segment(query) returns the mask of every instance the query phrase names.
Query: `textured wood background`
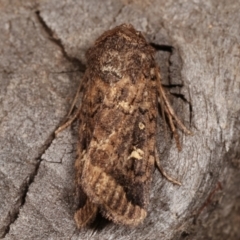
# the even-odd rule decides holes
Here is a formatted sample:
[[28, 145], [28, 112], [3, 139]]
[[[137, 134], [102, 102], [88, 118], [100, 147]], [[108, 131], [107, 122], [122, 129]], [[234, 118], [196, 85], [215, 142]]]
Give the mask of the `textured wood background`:
[[[240, 2], [236, 0], [187, 1], [175, 0], [166, 1], [160, 0], [133, 1], [55, 0], [44, 1], [22, 0], [1, 0], [0, 5], [0, 158], [0, 236], [4, 239], [231, 239], [240, 239], [239, 223], [240, 215], [240, 148], [239, 143], [240, 119]], [[195, 134], [190, 137], [181, 134], [183, 150], [179, 153], [170, 137], [166, 140], [160, 128], [158, 140], [162, 164], [167, 172], [181, 181], [183, 185], [179, 188], [162, 178], [158, 171], [154, 172], [149, 213], [143, 224], [136, 228], [130, 229], [101, 220], [97, 228], [77, 230], [73, 220], [74, 204], [74, 167], [77, 123], [55, 137], [53, 133], [63, 119], [68, 110], [84, 71], [85, 59], [85, 52], [102, 32], [124, 22], [132, 24], [145, 35], [149, 42], [174, 46], [173, 52], [159, 51], [156, 57], [162, 70], [163, 81], [172, 94], [171, 99], [178, 115]]]

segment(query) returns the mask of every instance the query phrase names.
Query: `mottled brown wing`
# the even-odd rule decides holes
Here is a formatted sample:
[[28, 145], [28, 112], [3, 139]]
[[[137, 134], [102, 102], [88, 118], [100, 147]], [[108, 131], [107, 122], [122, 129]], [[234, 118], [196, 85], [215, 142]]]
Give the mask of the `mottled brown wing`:
[[[83, 157], [87, 150], [88, 150], [89, 144], [92, 138], [93, 128], [91, 125], [93, 122], [91, 118], [91, 108], [89, 108], [89, 103], [88, 99], [84, 99], [86, 95], [82, 98], [83, 102], [79, 114], [79, 136], [77, 148], [77, 158], [75, 162], [75, 191], [76, 199], [78, 203], [78, 209], [75, 214], [74, 218], [79, 229], [80, 228], [84, 227], [94, 221], [98, 211], [98, 206], [91, 201], [88, 197], [83, 189], [82, 184], [82, 173], [84, 164]], [[87, 75], [88, 77], [87, 71], [83, 80], [83, 88], [82, 92], [84, 93], [89, 90], [90, 86], [89, 85], [90, 81], [87, 81]]]
[[93, 219], [99, 208], [104, 216], [116, 223], [135, 226], [141, 222], [146, 216], [149, 199], [149, 191], [155, 158], [155, 141], [157, 106], [156, 80], [155, 71], [156, 67], [153, 56], [154, 52], [140, 33], [135, 31], [131, 25], [122, 25], [103, 34], [96, 42], [94, 46], [87, 52], [88, 64], [84, 79], [82, 104], [79, 116], [80, 125], [79, 132], [80, 138], [78, 148], [78, 157], [76, 163], [76, 181], [79, 191], [83, 190], [86, 196], [85, 202], [75, 214], [75, 219], [79, 227], [84, 226]]
[[[144, 77], [135, 83], [132, 82], [130, 78], [126, 76], [109, 88], [103, 101], [104, 107], [95, 112], [92, 121], [95, 122], [93, 134], [88, 149], [83, 155], [83, 160], [84, 164], [82, 173], [81, 182], [83, 189], [92, 202], [99, 206], [104, 215], [115, 222], [127, 225], [137, 225], [145, 218], [148, 202], [149, 190], [155, 158], [154, 152], [155, 148], [156, 114], [153, 108], [153, 99], [152, 92], [149, 87], [152, 81]], [[105, 90], [104, 82], [100, 79], [96, 81], [95, 88], [97, 92], [103, 93]]]
[[[166, 174], [161, 166], [155, 150], [157, 105], [157, 97], [160, 102], [163, 116], [165, 113], [179, 150], [181, 149], [176, 126], [177, 125], [187, 134], [193, 134], [183, 124], [171, 107], [161, 83], [160, 71], [156, 65], [154, 58], [155, 51], [146, 41], [143, 36], [130, 25], [124, 24], [108, 31], [98, 38], [93, 47], [87, 51], [87, 69], [83, 80], [79, 87], [82, 94], [82, 103], [77, 112], [70, 117], [68, 121], [56, 130], [56, 134], [68, 126], [78, 117], [79, 121], [79, 131], [78, 154], [75, 165], [76, 171], [76, 193], [79, 203], [75, 216], [76, 223], [79, 228], [86, 226], [94, 220], [99, 209], [104, 216], [118, 223], [133, 226], [137, 225], [145, 218], [149, 199], [149, 190], [154, 162], [164, 177], [173, 183], [180, 185], [182, 184]], [[76, 102], [77, 94], [72, 105]]]

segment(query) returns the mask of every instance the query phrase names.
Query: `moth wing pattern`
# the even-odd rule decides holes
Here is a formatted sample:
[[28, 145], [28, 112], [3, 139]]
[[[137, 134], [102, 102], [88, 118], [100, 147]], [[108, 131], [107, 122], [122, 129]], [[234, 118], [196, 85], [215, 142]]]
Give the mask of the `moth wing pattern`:
[[98, 38], [93, 47], [87, 51], [87, 68], [82, 82], [79, 87], [82, 91], [82, 101], [81, 106], [78, 110], [56, 133], [70, 125], [74, 119], [79, 118], [79, 129], [78, 156], [75, 163], [76, 173], [76, 194], [80, 200], [79, 205], [74, 217], [78, 228], [84, 227], [92, 222], [99, 211], [107, 218], [118, 224], [130, 226], [135, 226], [142, 222], [146, 216], [149, 199], [149, 193], [152, 177], [152, 172], [155, 164], [166, 179], [176, 184], [182, 185], [166, 174], [160, 164], [156, 147], [156, 141], [158, 106], [159, 101], [163, 115], [166, 114], [179, 151], [181, 147], [175, 125], [179, 126], [186, 134], [192, 135], [191, 131], [187, 129], [176, 115], [169, 102], [161, 83], [160, 71], [154, 59], [155, 51], [146, 41], [140, 32], [136, 31], [131, 24], [123, 24], [107, 31]]
[[[95, 220], [95, 218], [98, 212], [98, 206], [92, 202], [83, 189], [81, 175], [82, 177], [83, 168], [84, 164], [83, 157], [89, 145], [90, 139], [91, 141], [93, 130], [92, 132], [93, 126], [90, 125], [94, 123], [91, 119], [91, 113], [88, 100], [81, 99], [83, 100], [81, 107], [78, 112], [79, 126], [79, 132], [78, 136], [79, 136], [77, 148], [77, 158], [75, 162], [75, 172], [76, 170], [75, 176], [76, 194], [76, 198], [78, 202], [78, 210], [76, 212], [74, 217], [78, 227], [79, 228], [85, 227]], [[87, 71], [83, 79], [83, 86], [82, 93], [88, 91], [90, 82], [86, 80], [87, 75]]]
[[147, 44], [143, 36], [130, 25], [122, 25], [105, 33], [97, 40], [95, 44], [87, 53], [88, 66], [83, 81], [83, 96], [81, 108], [79, 112], [79, 130], [78, 157], [76, 161], [76, 180], [78, 191], [82, 189], [86, 196], [85, 203], [75, 214], [75, 219], [79, 228], [92, 221], [98, 210], [107, 218], [118, 224], [136, 226], [146, 217], [149, 200], [149, 192], [155, 160], [157, 101], [157, 97], [154, 54], [153, 48]]

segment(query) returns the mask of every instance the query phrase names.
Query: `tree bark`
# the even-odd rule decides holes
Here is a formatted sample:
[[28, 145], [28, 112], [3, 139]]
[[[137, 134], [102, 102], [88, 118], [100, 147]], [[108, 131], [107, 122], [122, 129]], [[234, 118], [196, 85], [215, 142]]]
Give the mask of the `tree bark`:
[[[1, 29], [0, 40], [0, 187], [0, 237], [4, 239], [172, 239], [240, 239], [239, 223], [240, 215], [240, 180], [239, 176], [240, 166], [239, 134], [240, 130], [240, 17], [239, 12], [240, 2], [236, 0], [226, 2], [217, 0], [205, 1], [178, 1], [149, 0], [95, 1], [91, 0], [9, 1], [1, 1], [0, 8]], [[142, 225], [132, 229], [117, 225], [100, 218], [97, 226], [78, 230], [73, 219], [75, 207], [74, 192], [74, 163], [76, 155], [77, 123], [55, 136], [54, 132], [63, 120], [70, 106], [84, 72], [86, 60], [85, 55], [86, 51], [103, 32], [125, 22], [132, 24], [137, 30], [141, 31], [157, 50], [156, 58], [161, 69], [163, 84], [169, 93], [169, 97], [177, 114], [188, 128], [193, 132], [193, 136], [187, 136], [179, 131], [182, 149], [179, 153], [169, 131], [164, 129], [161, 118], [159, 118], [158, 145], [162, 165], [167, 173], [181, 181], [182, 187], [175, 186], [162, 177], [158, 171], [154, 172], [148, 215]]]

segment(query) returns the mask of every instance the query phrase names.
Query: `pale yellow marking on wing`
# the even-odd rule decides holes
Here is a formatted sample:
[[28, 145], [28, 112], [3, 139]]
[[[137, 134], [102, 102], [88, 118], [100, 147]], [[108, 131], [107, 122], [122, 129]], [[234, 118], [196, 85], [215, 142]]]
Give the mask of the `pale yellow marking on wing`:
[[142, 151], [142, 150], [138, 148], [134, 148], [134, 150], [133, 150], [128, 158], [128, 159], [133, 158], [140, 160], [143, 159], [144, 151]]
[[141, 122], [139, 124], [139, 129], [143, 130], [144, 128], [145, 130], [145, 125]]

